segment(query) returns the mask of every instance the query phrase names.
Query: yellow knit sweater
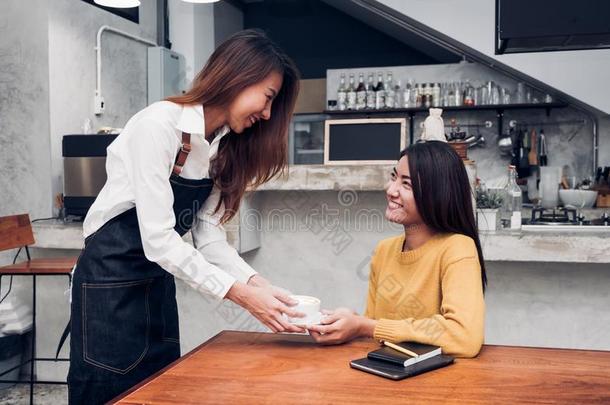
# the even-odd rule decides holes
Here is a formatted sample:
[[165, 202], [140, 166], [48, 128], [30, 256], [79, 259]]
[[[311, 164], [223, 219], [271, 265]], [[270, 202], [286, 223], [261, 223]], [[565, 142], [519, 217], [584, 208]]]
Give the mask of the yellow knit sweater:
[[485, 307], [481, 279], [481, 271], [475, 244], [471, 238], [457, 234], [444, 234], [435, 236], [417, 249], [402, 253], [404, 235], [383, 240], [377, 246], [371, 264], [366, 316], [378, 321], [374, 331], [374, 338], [393, 342], [412, 341], [441, 346], [444, 353], [460, 357], [475, 357], [483, 344]]

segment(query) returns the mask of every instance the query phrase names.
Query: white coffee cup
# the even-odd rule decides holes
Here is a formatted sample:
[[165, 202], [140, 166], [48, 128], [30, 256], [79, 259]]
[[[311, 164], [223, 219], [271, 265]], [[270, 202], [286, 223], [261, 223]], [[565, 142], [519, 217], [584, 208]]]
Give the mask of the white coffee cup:
[[298, 304], [290, 308], [293, 310], [305, 314], [305, 317], [301, 318], [297, 317], [288, 317], [288, 321], [292, 323], [300, 324], [311, 323], [319, 323], [321, 302], [318, 298], [310, 296], [300, 295], [292, 295], [289, 297], [298, 302]]

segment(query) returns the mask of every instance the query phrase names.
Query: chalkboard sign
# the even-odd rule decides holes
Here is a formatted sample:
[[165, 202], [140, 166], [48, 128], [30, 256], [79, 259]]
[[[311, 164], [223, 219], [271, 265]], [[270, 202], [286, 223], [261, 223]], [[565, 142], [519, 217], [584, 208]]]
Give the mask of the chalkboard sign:
[[401, 150], [406, 147], [406, 118], [388, 118], [386, 119], [351, 119], [325, 120], [324, 164], [332, 165], [353, 164], [363, 163], [368, 164], [391, 164], [397, 161]]

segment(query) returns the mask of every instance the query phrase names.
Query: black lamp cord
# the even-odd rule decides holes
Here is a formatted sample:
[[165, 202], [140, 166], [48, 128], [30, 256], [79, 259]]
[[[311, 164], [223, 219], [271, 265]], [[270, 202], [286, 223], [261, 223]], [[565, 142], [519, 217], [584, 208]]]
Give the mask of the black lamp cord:
[[[0, 298], [0, 303], [1, 305], [10, 293], [12, 289], [13, 278], [12, 274], [10, 277], [8, 290], [2, 298]], [[40, 218], [32, 220], [31, 223], [37, 222], [39, 221], [50, 220], [59, 219], [59, 217], [49, 217], [47, 218]], [[13, 265], [15, 264], [20, 253], [23, 249], [23, 247], [20, 247], [15, 255], [12, 263]], [[1, 281], [1, 277], [0, 279], [0, 291], [1, 293], [2, 286]]]

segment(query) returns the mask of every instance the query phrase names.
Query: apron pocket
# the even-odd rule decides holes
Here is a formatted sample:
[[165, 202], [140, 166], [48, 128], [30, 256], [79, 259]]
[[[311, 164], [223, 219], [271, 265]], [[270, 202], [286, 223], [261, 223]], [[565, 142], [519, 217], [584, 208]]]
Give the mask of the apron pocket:
[[84, 361], [110, 371], [121, 374], [126, 374], [140, 363], [148, 351], [151, 322], [149, 296], [153, 279], [148, 279], [129, 282], [105, 283], [82, 283], [82, 297], [83, 347]]

